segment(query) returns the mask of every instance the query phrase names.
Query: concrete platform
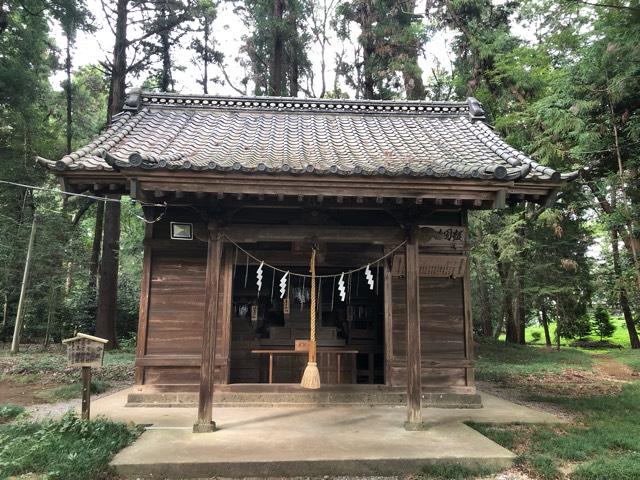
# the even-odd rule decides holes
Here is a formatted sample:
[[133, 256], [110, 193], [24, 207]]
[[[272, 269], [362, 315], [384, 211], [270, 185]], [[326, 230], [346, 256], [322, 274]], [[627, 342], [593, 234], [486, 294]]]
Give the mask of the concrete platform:
[[[213, 399], [215, 407], [303, 407], [326, 406], [369, 405], [373, 406], [384, 405], [390, 405], [401, 406], [406, 405], [406, 393], [398, 389], [370, 388], [362, 388], [357, 391], [329, 387], [316, 391], [306, 390], [299, 386], [288, 385], [283, 391], [215, 391]], [[177, 407], [181, 408], [198, 406], [198, 392], [130, 392], [127, 397], [127, 407]], [[482, 408], [481, 397], [477, 394], [468, 394], [425, 392], [423, 396], [423, 406], [441, 408]]]
[[274, 477], [342, 475], [399, 475], [417, 473], [424, 464], [449, 463], [505, 468], [512, 464], [515, 455], [462, 423], [468, 421], [491, 423], [557, 423], [563, 421], [554, 416], [483, 393], [483, 409], [449, 409], [429, 408], [424, 410], [424, 420], [430, 426], [424, 431], [406, 431], [403, 427], [405, 408], [390, 406], [339, 406], [306, 408], [264, 407], [233, 407], [214, 409], [214, 419], [220, 429], [215, 433], [197, 434], [190, 432], [196, 416], [196, 408], [125, 408], [127, 390], [99, 399], [92, 404], [92, 414], [149, 425], [138, 441], [118, 454], [112, 462], [118, 473], [127, 478], [145, 478]]

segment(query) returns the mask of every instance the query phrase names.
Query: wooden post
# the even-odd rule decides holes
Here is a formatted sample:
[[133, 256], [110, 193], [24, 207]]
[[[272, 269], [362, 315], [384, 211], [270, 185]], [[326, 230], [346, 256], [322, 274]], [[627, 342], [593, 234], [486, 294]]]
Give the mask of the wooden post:
[[82, 366], [82, 400], [81, 415], [83, 420], [90, 420], [90, 406], [91, 384], [91, 375], [92, 377], [91, 367], [87, 366]]
[[209, 232], [206, 271], [205, 304], [203, 323], [203, 336], [201, 358], [198, 416], [197, 422], [193, 427], [193, 433], [199, 433], [212, 432], [216, 430], [216, 426], [212, 418], [212, 408], [215, 360], [216, 338], [218, 314], [220, 264], [222, 255], [222, 235], [218, 224], [212, 221], [209, 225]]
[[24, 309], [26, 298], [26, 291], [32, 259], [33, 246], [34, 246], [37, 221], [37, 214], [34, 212], [32, 225], [27, 252], [18, 306], [11, 348], [11, 353], [15, 354], [19, 352], [19, 347], [24, 315]]
[[[139, 311], [139, 318], [136, 349], [136, 361], [140, 360], [146, 355], [147, 347], [147, 337], [149, 313], [149, 304], [151, 281], [151, 273], [153, 249], [150, 243], [153, 236], [153, 224], [146, 224], [145, 233], [143, 264], [141, 283]], [[144, 383], [144, 367], [140, 366], [136, 366], [135, 371], [135, 384], [140, 385]]]
[[[472, 300], [471, 293], [470, 260], [468, 251], [466, 253], [465, 272], [463, 278], [463, 286], [464, 318], [464, 330], [465, 352], [465, 358], [468, 362], [465, 371], [465, 383], [467, 387], [475, 387], [474, 372], [473, 336]], [[468, 228], [468, 212], [463, 210], [462, 217], [462, 225]]]
[[422, 429], [421, 393], [421, 357], [420, 324], [419, 275], [419, 261], [418, 228], [414, 226], [408, 234], [406, 248], [406, 260], [405, 264], [406, 270], [406, 301], [407, 323], [407, 420], [404, 427], [408, 430]]

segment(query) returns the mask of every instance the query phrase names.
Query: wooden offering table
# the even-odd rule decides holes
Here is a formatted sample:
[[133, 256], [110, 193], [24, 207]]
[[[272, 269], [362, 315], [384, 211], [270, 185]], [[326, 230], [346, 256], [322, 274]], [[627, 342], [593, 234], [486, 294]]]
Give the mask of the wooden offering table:
[[[351, 383], [357, 383], [356, 370], [356, 355], [360, 352], [354, 349], [334, 348], [317, 348], [319, 366], [322, 364], [321, 360], [324, 355], [336, 355], [337, 365], [337, 384], [341, 384], [342, 355], [351, 355]], [[281, 355], [308, 355], [308, 351], [304, 350], [284, 349], [254, 349], [251, 354], [265, 355], [269, 355], [268, 374], [268, 383], [273, 384], [273, 376], [274, 356]]]

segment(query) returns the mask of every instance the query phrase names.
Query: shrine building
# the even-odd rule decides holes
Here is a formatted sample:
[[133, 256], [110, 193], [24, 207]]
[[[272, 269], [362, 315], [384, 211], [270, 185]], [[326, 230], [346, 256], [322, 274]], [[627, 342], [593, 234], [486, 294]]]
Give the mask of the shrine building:
[[[129, 405], [198, 404], [196, 431], [207, 431], [216, 403], [251, 401], [253, 394], [270, 401], [332, 403], [407, 404], [407, 427], [421, 423], [421, 406], [481, 407], [475, 384], [469, 262], [468, 210], [499, 208], [515, 202], [552, 203], [558, 190], [572, 177], [539, 164], [505, 143], [486, 122], [482, 106], [473, 97], [464, 102], [386, 101], [184, 95], [133, 91], [122, 109], [105, 132], [85, 147], [57, 161], [38, 159], [60, 178], [64, 191], [100, 195], [128, 195], [142, 204], [146, 221], [136, 357], [136, 392], [129, 395]], [[312, 248], [316, 248], [316, 333], [321, 389], [307, 391], [300, 386], [310, 334], [311, 281], [309, 263]]]

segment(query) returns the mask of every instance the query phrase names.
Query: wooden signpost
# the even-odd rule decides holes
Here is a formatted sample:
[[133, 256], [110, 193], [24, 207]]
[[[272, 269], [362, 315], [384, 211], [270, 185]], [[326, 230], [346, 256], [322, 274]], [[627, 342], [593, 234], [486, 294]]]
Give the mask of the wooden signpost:
[[90, 417], [90, 407], [91, 367], [101, 367], [103, 363], [104, 347], [108, 340], [82, 333], [78, 333], [75, 337], [63, 340], [62, 343], [67, 345], [68, 362], [69, 366], [82, 367], [82, 418], [88, 420]]

